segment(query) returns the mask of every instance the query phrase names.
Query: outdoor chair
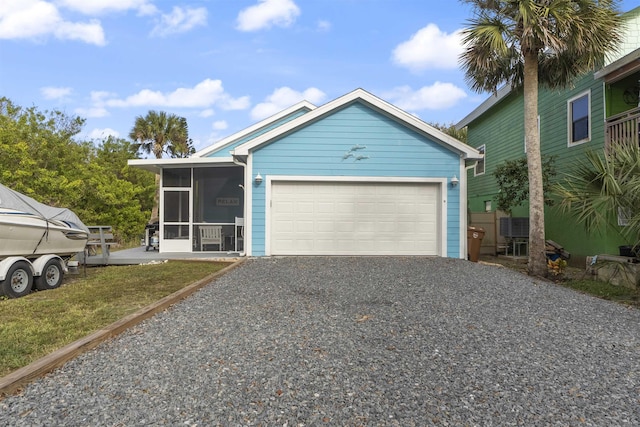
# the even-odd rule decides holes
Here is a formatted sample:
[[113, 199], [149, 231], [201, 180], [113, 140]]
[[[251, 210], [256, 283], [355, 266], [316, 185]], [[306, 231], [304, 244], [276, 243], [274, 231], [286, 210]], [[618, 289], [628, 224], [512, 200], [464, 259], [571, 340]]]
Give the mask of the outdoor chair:
[[221, 251], [223, 250], [223, 245], [222, 226], [199, 226], [200, 234], [200, 251], [204, 251], [205, 245], [218, 245], [218, 250]]

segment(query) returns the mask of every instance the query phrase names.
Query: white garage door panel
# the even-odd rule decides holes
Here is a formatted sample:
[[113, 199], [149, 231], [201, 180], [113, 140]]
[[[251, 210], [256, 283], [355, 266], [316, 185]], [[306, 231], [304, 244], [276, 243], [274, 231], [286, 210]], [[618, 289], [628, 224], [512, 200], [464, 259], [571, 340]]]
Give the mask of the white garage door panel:
[[271, 190], [270, 235], [271, 255], [314, 255], [331, 254], [354, 255], [387, 254], [438, 255], [439, 235], [438, 218], [440, 205], [439, 186], [435, 184], [419, 183], [361, 183], [291, 182], [274, 181]]

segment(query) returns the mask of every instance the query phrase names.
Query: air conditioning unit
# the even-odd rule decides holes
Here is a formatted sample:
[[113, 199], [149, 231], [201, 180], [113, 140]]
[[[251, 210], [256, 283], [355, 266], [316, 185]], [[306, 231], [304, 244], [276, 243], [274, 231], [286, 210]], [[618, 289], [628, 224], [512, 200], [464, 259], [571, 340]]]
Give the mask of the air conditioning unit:
[[500, 220], [500, 236], [507, 238], [529, 238], [529, 217], [501, 217]]

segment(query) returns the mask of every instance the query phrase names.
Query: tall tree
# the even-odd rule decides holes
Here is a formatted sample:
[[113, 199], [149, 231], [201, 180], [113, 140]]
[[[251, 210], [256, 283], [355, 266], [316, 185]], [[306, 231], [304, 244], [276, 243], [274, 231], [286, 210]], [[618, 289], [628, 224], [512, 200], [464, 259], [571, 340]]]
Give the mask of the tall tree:
[[616, 0], [463, 0], [473, 6], [473, 18], [469, 20], [467, 29], [463, 30], [463, 40], [466, 47], [461, 57], [461, 62], [468, 84], [477, 92], [496, 91], [499, 85], [508, 84], [513, 88], [522, 88], [524, 97], [524, 130], [526, 139], [529, 187], [530, 249], [528, 268], [529, 275], [547, 276], [544, 227], [544, 203], [541, 152], [537, 121], [538, 113], [538, 89], [540, 84], [553, 89], [569, 87], [575, 77], [592, 70], [603, 61], [605, 53], [616, 48], [621, 38], [622, 24]]
[[148, 172], [127, 167], [127, 160], [139, 156], [138, 145], [128, 140], [109, 138], [98, 145], [92, 142], [77, 139], [85, 120], [56, 110], [43, 111], [34, 106], [26, 108], [15, 105], [8, 98], [0, 97], [0, 183], [46, 204], [71, 208], [87, 224], [107, 224], [113, 226], [118, 240], [123, 241], [137, 240], [152, 208], [154, 189], [153, 175]]
[[467, 128], [465, 127], [461, 129], [457, 129], [453, 123], [448, 124], [432, 123], [428, 123], [433, 127], [437, 129], [454, 138], [455, 138], [464, 143], [467, 143]]
[[[129, 135], [131, 139], [138, 142], [140, 150], [148, 154], [152, 154], [158, 159], [162, 158], [163, 154], [167, 153], [172, 157], [185, 157], [184, 154], [190, 152], [190, 147], [191, 141], [188, 137], [188, 128], [186, 119], [172, 114], [151, 110], [144, 116], [138, 116], [135, 120], [134, 126]], [[156, 189], [150, 222], [154, 222], [159, 216], [159, 190], [160, 176], [156, 175], [155, 179]]]

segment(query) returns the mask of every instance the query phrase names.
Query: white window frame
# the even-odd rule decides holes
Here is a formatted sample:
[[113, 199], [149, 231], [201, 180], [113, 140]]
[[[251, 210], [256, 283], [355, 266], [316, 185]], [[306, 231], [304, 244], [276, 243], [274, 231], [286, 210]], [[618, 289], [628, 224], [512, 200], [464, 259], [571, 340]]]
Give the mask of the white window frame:
[[618, 207], [617, 214], [617, 220], [618, 226], [627, 227], [629, 224], [629, 220], [630, 216], [628, 211], [625, 211], [622, 207]]
[[[486, 170], [486, 144], [483, 144], [476, 148], [480, 153], [484, 154], [484, 158], [481, 160], [477, 160], [475, 165], [474, 168], [474, 177], [477, 176], [484, 175]], [[478, 173], [478, 165], [479, 165], [482, 164], [482, 171]]]
[[[591, 91], [587, 90], [571, 98], [567, 102], [567, 129], [568, 147], [576, 146], [591, 141], [591, 126], [592, 122], [591, 105]], [[586, 96], [587, 98], [587, 118], [588, 122], [587, 129], [587, 137], [577, 141], [573, 141], [573, 131], [572, 108], [574, 102]]]

